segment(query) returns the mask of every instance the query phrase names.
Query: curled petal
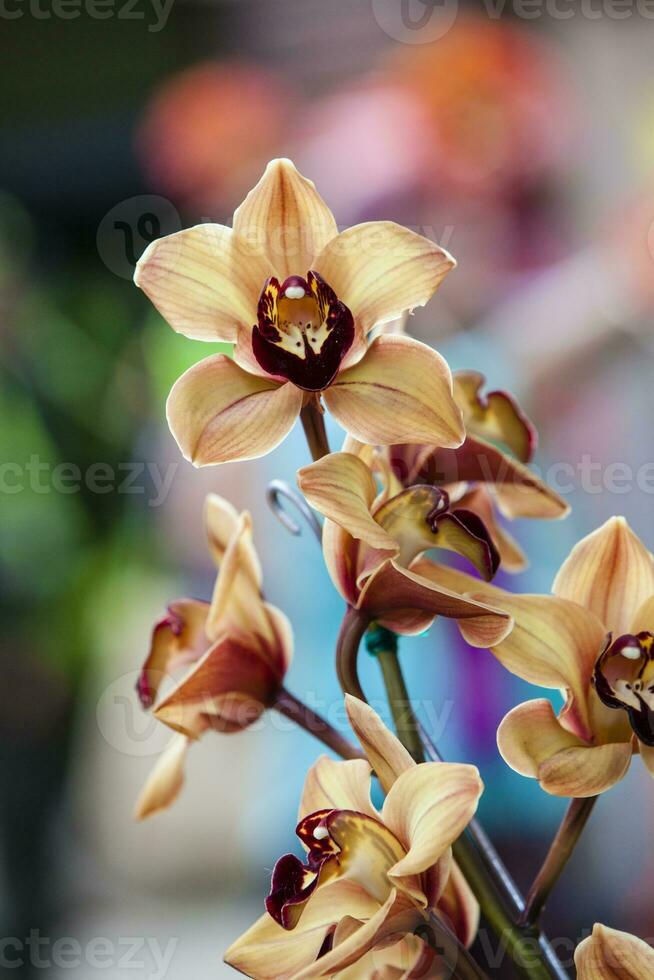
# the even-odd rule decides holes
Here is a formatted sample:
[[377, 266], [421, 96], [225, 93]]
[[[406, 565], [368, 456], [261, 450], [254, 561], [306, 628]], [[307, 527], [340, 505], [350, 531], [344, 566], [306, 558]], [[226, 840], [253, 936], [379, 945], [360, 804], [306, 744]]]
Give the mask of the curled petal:
[[609, 928], [600, 924], [595, 924], [591, 935], [578, 945], [574, 957], [578, 980], [649, 980], [654, 974], [654, 951], [651, 946], [635, 936]]
[[379, 715], [366, 703], [351, 695], [345, 694], [345, 705], [350, 723], [385, 793], [389, 792], [390, 788], [401, 773], [415, 766], [415, 762], [402, 744], [384, 724]]
[[374, 817], [378, 816], [370, 800], [370, 781], [371, 771], [370, 764], [363, 759], [336, 761], [324, 755], [309, 769], [305, 782], [298, 817], [299, 822], [308, 815], [317, 811], [334, 809], [353, 810]]
[[539, 768], [537, 777], [543, 790], [553, 795], [567, 797], [592, 797], [608, 790], [624, 777], [629, 767], [632, 755], [631, 742], [625, 743], [612, 743], [594, 746], [569, 747], [562, 750], [542, 763]]
[[[289, 159], [277, 159], [270, 162], [258, 184], [252, 189], [234, 214], [233, 227], [235, 232], [249, 243], [256, 254], [266, 257], [272, 265], [273, 273], [283, 279], [293, 274], [304, 275], [312, 267], [314, 257], [338, 232], [334, 217], [311, 181], [302, 176]], [[259, 291], [264, 283], [260, 280]]]
[[477, 514], [483, 522], [499, 554], [501, 567], [503, 571], [514, 573], [524, 570], [528, 563], [526, 556], [515, 540], [497, 520], [491, 496], [487, 488], [479, 484], [457, 501], [457, 507], [469, 510]]
[[394, 540], [371, 515], [371, 508], [377, 494], [377, 488], [371, 470], [362, 459], [349, 453], [337, 452], [323, 457], [314, 463], [299, 470], [297, 477], [299, 486], [308, 501], [315, 509], [345, 530], [353, 537], [365, 541], [370, 547], [396, 553], [397, 546]]
[[176, 800], [183, 786], [184, 780], [184, 769], [190, 741], [185, 735], [176, 734], [158, 760], [138, 798], [135, 809], [135, 819], [140, 820], [148, 818], [156, 813], [166, 809]]
[[460, 411], [453, 398], [451, 375], [445, 360], [429, 347], [408, 337], [386, 335], [376, 339], [363, 357], [355, 366], [342, 371], [324, 394], [325, 403], [338, 422], [358, 441], [378, 445], [387, 445], [400, 442], [433, 443], [451, 447], [461, 445], [465, 435]]
[[381, 818], [407, 849], [407, 854], [390, 869], [389, 876], [401, 888], [403, 876], [420, 874], [436, 864], [463, 831], [474, 815], [483, 787], [478, 771], [475, 766], [436, 762], [418, 764], [400, 774], [389, 790], [382, 809]]
[[167, 402], [167, 415], [169, 426], [185, 457], [198, 466], [256, 458], [274, 450], [289, 432], [299, 414], [302, 402], [302, 392], [290, 384], [278, 385], [275, 381], [248, 374], [225, 355], [214, 355], [198, 363], [184, 373], [173, 386]]
[[505, 762], [515, 771], [524, 776], [537, 778], [540, 764], [564, 749], [572, 747], [579, 747], [583, 744], [579, 738], [564, 728], [560, 723], [554, 712], [551, 702], [545, 698], [526, 702], [511, 710], [505, 717], [498, 728], [497, 737], [498, 748]]
[[530, 461], [536, 448], [537, 436], [535, 429], [511, 395], [502, 391], [493, 391], [484, 396], [481, 391], [485, 383], [485, 375], [474, 371], [457, 371], [454, 375], [454, 391], [455, 397], [463, 412], [467, 431], [502, 443], [507, 446], [518, 459], [525, 463]]
[[629, 632], [638, 610], [647, 599], [654, 594], [654, 561], [652, 556], [622, 517], [614, 517], [576, 544], [557, 574], [552, 588], [556, 594], [587, 607], [605, 624], [607, 630], [617, 635]]
[[209, 604], [200, 600], [185, 599], [170, 603], [167, 615], [155, 625], [152, 635], [150, 650], [136, 686], [142, 706], [149, 709], [155, 701], [163, 678], [185, 664], [190, 663], [200, 658], [210, 644], [206, 631], [206, 625], [209, 609]]
[[265, 255], [252, 249], [244, 239], [227, 227], [216, 224], [203, 224], [156, 240], [150, 244], [137, 264], [134, 278], [136, 283], [148, 296], [175, 331], [197, 340], [235, 342], [239, 326], [251, 327], [256, 318], [257, 301], [263, 284], [272, 269]]
[[314, 267], [332, 286], [341, 299], [351, 310], [363, 331], [367, 334], [376, 324], [385, 323], [416, 307], [425, 305], [434, 293], [447, 273], [457, 264], [446, 251], [427, 239], [395, 223], [385, 221], [364, 223], [347, 229], [332, 239], [315, 260]]

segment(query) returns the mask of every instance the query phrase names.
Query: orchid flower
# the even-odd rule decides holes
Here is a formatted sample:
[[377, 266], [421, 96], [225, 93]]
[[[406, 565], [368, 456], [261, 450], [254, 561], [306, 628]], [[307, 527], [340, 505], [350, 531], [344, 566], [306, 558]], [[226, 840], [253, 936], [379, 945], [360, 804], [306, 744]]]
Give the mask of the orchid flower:
[[575, 963], [577, 971], [577, 980], [650, 980], [654, 975], [654, 950], [642, 940], [630, 934], [612, 929], [596, 923], [591, 935], [580, 943], [575, 952]]
[[[276, 863], [265, 914], [226, 951], [225, 961], [246, 975], [261, 980], [297, 980], [313, 977], [383, 977], [435, 976], [436, 955], [420, 936], [434, 913], [467, 947], [475, 939], [479, 914], [477, 903], [452, 859], [451, 846], [474, 815], [483, 786], [475, 766], [434, 762], [417, 764], [369, 706], [349, 695], [346, 699], [347, 715], [368, 759], [338, 762], [323, 756], [307, 773], [296, 832], [307, 854], [305, 864], [290, 853]], [[373, 768], [387, 796], [379, 812], [370, 801], [370, 781]]]
[[451, 550], [467, 558], [486, 579], [491, 579], [497, 567], [498, 555], [481, 521], [467, 510], [450, 509], [447, 493], [431, 486], [416, 486], [389, 497], [386, 489], [379, 492], [371, 469], [366, 460], [366, 446], [360, 456], [350, 452], [332, 453], [298, 471], [298, 483], [308, 502], [326, 518], [323, 530], [323, 548], [326, 564], [335, 586], [351, 607], [364, 612], [390, 630], [403, 634], [417, 633], [427, 629], [437, 614], [467, 622], [467, 635], [483, 646], [499, 642], [511, 628], [510, 616], [432, 583], [422, 574], [431, 561], [420, 557], [427, 549], [436, 548]]
[[338, 232], [334, 217], [314, 187], [288, 160], [274, 160], [234, 214], [232, 228], [217, 224], [200, 225], [152, 242], [136, 265], [135, 280], [175, 330], [193, 339], [234, 343], [234, 358], [216, 353], [193, 366], [174, 384], [166, 407], [170, 427], [184, 455], [198, 466], [259, 457], [274, 449], [288, 433], [304, 406], [321, 410], [320, 397], [337, 421], [357, 439], [387, 445], [402, 440], [456, 447], [464, 438], [460, 411], [453, 399], [449, 369], [440, 354], [406, 336], [381, 335], [368, 347], [365, 340], [372, 328], [428, 301], [455, 262], [448, 253], [425, 238], [391, 222], [369, 222]]
[[141, 704], [148, 709], [155, 704], [163, 679], [186, 667], [184, 677], [154, 706], [154, 715], [177, 733], [159, 759], [137, 802], [136, 814], [141, 819], [169, 806], [181, 791], [186, 757], [190, 744], [207, 731], [238, 732], [254, 722], [275, 700], [291, 660], [293, 643], [291, 627], [284, 614], [261, 598], [261, 568], [253, 545], [251, 517], [247, 512], [238, 513], [227, 501], [211, 493], [206, 499], [205, 516], [209, 548], [219, 568], [211, 603], [187, 598], [170, 604], [167, 615], [154, 627], [150, 650], [137, 684]]
[[559, 519], [567, 515], [569, 508], [562, 498], [528, 468], [537, 444], [536, 430], [510, 393], [498, 390], [483, 394], [485, 376], [475, 371], [460, 371], [453, 374], [455, 400], [463, 414], [466, 437], [461, 447], [447, 449], [439, 445], [396, 445], [377, 450], [388, 478], [394, 480], [395, 492], [418, 483], [436, 485], [447, 491], [458, 507], [472, 511], [484, 522], [499, 553], [503, 571], [518, 572], [527, 565], [526, 557], [517, 543], [497, 519], [497, 510], [505, 519], [526, 518]]
[[546, 688], [562, 690], [566, 702], [557, 717], [549, 700], [539, 699], [523, 703], [508, 713], [498, 729], [498, 746], [505, 761], [518, 773], [538, 779], [542, 788], [555, 796], [588, 797], [604, 792], [625, 776], [634, 751], [639, 751], [647, 768], [654, 776], [654, 703], [650, 652], [654, 627], [654, 559], [622, 517], [614, 517], [580, 541], [573, 549], [555, 577], [551, 595], [513, 595], [496, 588], [479, 590], [470, 576], [441, 569], [436, 580], [506, 611], [515, 619], [514, 630], [501, 643], [491, 645], [493, 653], [507, 669], [528, 682]]

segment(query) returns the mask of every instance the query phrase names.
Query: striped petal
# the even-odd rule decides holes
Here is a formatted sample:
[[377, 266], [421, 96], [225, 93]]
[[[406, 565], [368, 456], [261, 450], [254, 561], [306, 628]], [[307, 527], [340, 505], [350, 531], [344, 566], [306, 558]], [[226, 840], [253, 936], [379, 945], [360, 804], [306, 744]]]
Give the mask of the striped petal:
[[351, 695], [345, 694], [345, 703], [347, 714], [351, 725], [385, 793], [389, 792], [390, 788], [401, 773], [413, 768], [416, 764], [409, 753], [383, 722], [379, 715], [365, 702]]
[[313, 268], [328, 281], [344, 303], [348, 306], [364, 333], [369, 332], [376, 324], [385, 323], [416, 307], [426, 305], [446, 275], [456, 264], [452, 256], [433, 242], [393, 222], [381, 221], [361, 224], [347, 229], [332, 239], [314, 261]]
[[142, 820], [166, 809], [174, 803], [182, 789], [184, 782], [184, 769], [190, 741], [185, 735], [176, 734], [158, 760], [139, 796], [135, 808], [135, 819]]
[[404, 442], [431, 443], [452, 447], [460, 445], [465, 437], [461, 413], [452, 396], [452, 381], [449, 368], [441, 355], [425, 345], [408, 337], [387, 335], [376, 339], [358, 364], [341, 372], [323, 395], [327, 408], [348, 433], [361, 442], [382, 445]]
[[137, 264], [134, 279], [175, 331], [197, 340], [236, 342], [239, 327], [251, 328], [256, 319], [257, 303], [263, 284], [273, 270], [265, 254], [252, 249], [246, 240], [225, 226], [214, 224], [203, 224], [151, 242]]
[[[271, 264], [274, 275], [282, 279], [294, 274], [304, 275], [315, 266], [314, 258], [338, 232], [334, 217], [311, 181], [302, 176], [289, 159], [277, 159], [270, 162], [258, 184], [252, 189], [234, 214], [233, 227], [238, 236], [247, 241], [256, 253], [266, 257]], [[259, 291], [264, 283], [261, 279]]]
[[595, 924], [591, 935], [580, 943], [575, 952], [574, 957], [578, 980], [650, 980], [654, 975], [654, 951], [651, 946], [635, 936], [609, 928], [600, 924]]
[[280, 386], [273, 380], [256, 377], [245, 372], [229, 358], [219, 354], [202, 360], [183, 374], [173, 386], [167, 402], [167, 415], [170, 429], [185, 457], [199, 466], [260, 457], [273, 450], [287, 435], [299, 414], [302, 403], [302, 392], [289, 383]]
[[353, 810], [374, 817], [378, 815], [370, 800], [370, 789], [371, 767], [365, 759], [338, 761], [322, 755], [309, 770], [306, 777], [298, 815], [298, 822], [310, 814], [318, 811], [334, 809]]
[[562, 727], [554, 712], [551, 702], [545, 699], [527, 701], [511, 710], [505, 717], [498, 728], [497, 737], [498, 748], [505, 762], [515, 771], [526, 777], [537, 778], [541, 764], [564, 749], [574, 747], [579, 747], [583, 744], [579, 738]]
[[572, 747], [564, 749], [541, 764], [538, 771], [538, 779], [542, 789], [555, 796], [585, 798], [595, 796], [610, 789], [625, 776], [632, 758], [632, 747], [630, 742], [592, 746]]

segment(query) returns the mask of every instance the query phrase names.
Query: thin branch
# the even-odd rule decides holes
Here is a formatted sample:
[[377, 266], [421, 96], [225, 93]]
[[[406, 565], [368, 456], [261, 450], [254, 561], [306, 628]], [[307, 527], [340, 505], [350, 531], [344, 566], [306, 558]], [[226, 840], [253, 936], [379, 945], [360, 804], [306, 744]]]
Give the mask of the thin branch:
[[288, 718], [322, 742], [340, 756], [345, 759], [365, 758], [364, 753], [337, 730], [325, 719], [284, 688], [281, 688], [273, 706], [279, 713]]
[[315, 461], [330, 453], [330, 449], [326, 432], [323, 413], [315, 394], [301, 410], [300, 417], [311, 454], [314, 461]]

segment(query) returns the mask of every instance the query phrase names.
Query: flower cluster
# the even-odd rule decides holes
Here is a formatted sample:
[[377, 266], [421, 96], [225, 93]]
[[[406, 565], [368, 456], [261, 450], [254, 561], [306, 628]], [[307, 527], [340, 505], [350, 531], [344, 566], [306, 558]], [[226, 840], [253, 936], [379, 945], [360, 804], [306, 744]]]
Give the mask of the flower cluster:
[[[276, 862], [263, 916], [225, 953], [226, 962], [252, 978], [338, 978], [486, 977], [471, 952], [482, 911], [516, 957], [535, 930], [540, 942], [533, 978], [565, 976], [539, 925], [539, 913], [598, 795], [623, 778], [635, 753], [654, 776], [654, 559], [622, 518], [614, 518], [577, 544], [555, 578], [551, 595], [524, 595], [491, 584], [498, 570], [519, 572], [527, 559], [505, 526], [506, 519], [562, 519], [568, 506], [530, 467], [536, 445], [535, 428], [510, 393], [485, 390], [485, 377], [476, 371], [451, 372], [441, 355], [406, 335], [400, 317], [430, 299], [455, 262], [441, 247], [391, 222], [370, 222], [341, 231], [313, 185], [287, 160], [275, 160], [235, 213], [232, 227], [204, 224], [152, 243], [138, 263], [135, 279], [175, 330], [200, 341], [233, 343], [233, 354], [215, 353], [188, 370], [174, 385], [167, 404], [168, 424], [184, 455], [197, 466], [254, 458], [275, 449], [300, 416], [314, 461], [297, 471], [297, 484], [308, 505], [324, 518], [321, 533], [324, 562], [347, 607], [336, 655], [354, 745], [284, 687], [293, 649], [292, 628], [282, 612], [265, 601], [250, 516], [212, 493], [204, 509], [208, 545], [219, 569], [211, 600], [177, 599], [155, 627], [137, 688], [140, 702], [174, 733], [137, 801], [136, 815], [143, 819], [171, 805], [181, 790], [188, 747], [207, 732], [238, 733], [269, 709], [281, 711], [323, 741], [342, 761], [322, 755], [307, 774], [296, 830], [305, 859], [289, 853]], [[510, 767], [572, 803], [553, 847], [518, 919], [496, 897], [507, 874], [473, 819], [483, 787], [475, 766], [442, 761], [406, 702], [396, 638], [426, 631], [438, 616], [453, 619], [467, 643], [490, 651], [507, 670], [533, 685], [563, 693], [559, 714], [550, 699], [531, 700], [512, 709], [498, 727], [498, 750]], [[575, 953], [580, 980], [619, 977], [643, 980], [654, 975], [654, 952], [641, 941], [598, 924]], [[398, 735], [394, 736], [366, 702], [355, 667], [363, 635], [380, 660]], [[323, 418], [327, 410], [347, 433], [340, 451], [330, 453]], [[370, 800], [373, 775], [385, 797], [379, 808]]]

